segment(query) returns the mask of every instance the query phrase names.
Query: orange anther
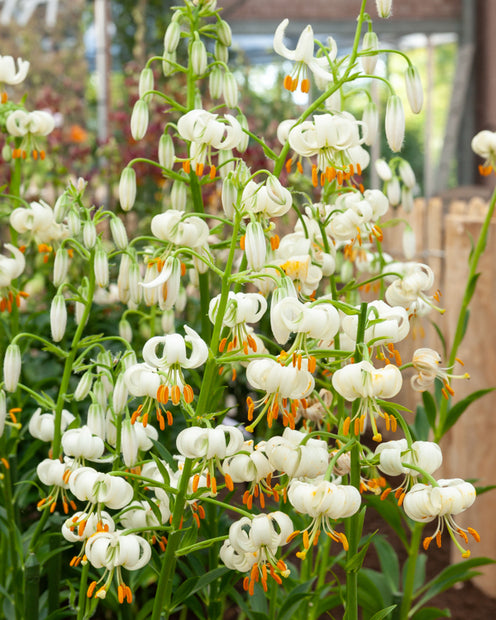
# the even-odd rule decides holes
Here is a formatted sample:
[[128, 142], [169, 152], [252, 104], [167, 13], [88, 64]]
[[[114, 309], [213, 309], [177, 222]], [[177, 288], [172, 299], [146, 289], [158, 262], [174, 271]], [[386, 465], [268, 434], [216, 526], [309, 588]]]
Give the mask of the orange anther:
[[308, 93], [310, 89], [310, 81], [306, 78], [304, 78], [301, 83], [301, 85], [300, 87], [302, 92], [304, 93]]

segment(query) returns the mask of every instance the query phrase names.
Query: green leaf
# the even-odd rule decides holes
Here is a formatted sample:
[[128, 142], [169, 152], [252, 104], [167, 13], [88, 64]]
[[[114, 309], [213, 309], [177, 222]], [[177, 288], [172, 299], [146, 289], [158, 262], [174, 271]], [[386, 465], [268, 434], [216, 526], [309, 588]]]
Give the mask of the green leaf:
[[402, 512], [393, 498], [389, 497], [382, 501], [379, 496], [371, 495], [367, 495], [364, 499], [367, 504], [375, 509], [379, 514], [392, 528], [406, 547], [408, 544], [402, 519]]
[[[424, 584], [426, 576], [426, 571], [427, 555], [421, 552], [417, 557], [415, 564], [415, 572], [413, 582], [414, 591], [415, 591], [422, 587]], [[403, 590], [405, 586], [405, 579], [408, 572], [408, 568], [410, 560], [411, 559], [407, 559], [403, 567]]]
[[413, 424], [409, 425], [410, 430], [415, 440], [422, 441], [428, 440], [429, 434], [431, 427], [429, 421], [427, 417], [425, 408], [418, 404], [416, 411], [415, 419]]
[[382, 619], [387, 617], [391, 611], [392, 611], [398, 606], [394, 605], [392, 605], [374, 614], [370, 619], [371, 620], [382, 620]]
[[179, 605], [189, 597], [207, 586], [212, 582], [224, 575], [228, 571], [227, 567], [219, 567], [205, 574], [198, 578], [196, 576], [186, 580], [185, 582], [181, 584], [174, 594], [173, 598], [171, 611]]
[[400, 564], [396, 553], [392, 545], [381, 535], [379, 535], [374, 538], [373, 543], [377, 553], [382, 573], [387, 581], [390, 591], [394, 594], [399, 592], [400, 586], [399, 578], [400, 574]]
[[438, 594], [452, 587], [458, 582], [467, 580], [481, 573], [471, 570], [472, 568], [489, 564], [495, 563], [496, 561], [489, 558], [482, 557], [469, 559], [464, 561], [450, 566], [441, 571], [435, 578], [426, 584], [425, 588], [427, 589], [425, 593], [416, 604], [414, 608], [420, 608], [429, 600]]
[[487, 388], [485, 389], [477, 390], [450, 408], [444, 425], [441, 430], [443, 435], [450, 429], [466, 410], [470, 404], [489, 393], [495, 390], [496, 388]]
[[[467, 300], [470, 301], [475, 291], [478, 279], [481, 275], [480, 272], [475, 274], [474, 275], [467, 284], [465, 295]], [[464, 328], [463, 335], [465, 334], [465, 330]]]
[[422, 394], [422, 399], [425, 412], [428, 421], [431, 428], [435, 428], [436, 423], [437, 411], [436, 401], [430, 392], [424, 391]]
[[[367, 612], [372, 614], [384, 608], [384, 601], [381, 592], [374, 582], [370, 577], [370, 572], [365, 569], [358, 574], [358, 602], [364, 613]], [[376, 576], [380, 575], [378, 572]]]
[[423, 608], [413, 615], [411, 620], [435, 620], [441, 617], [451, 617], [451, 612], [447, 609], [443, 610], [432, 607], [427, 608]]
[[358, 572], [362, 565], [369, 547], [371, 540], [368, 540], [363, 546], [358, 553], [357, 553], [345, 563], [344, 570], [347, 572]]
[[484, 487], [476, 486], [477, 497], [483, 494], [492, 490], [496, 489], [496, 485], [489, 485], [487, 486], [482, 486]]
[[303, 583], [302, 583], [292, 590], [290, 596], [285, 600], [278, 613], [278, 619], [283, 620], [291, 620], [295, 617], [295, 613], [299, 606], [307, 599], [313, 596], [313, 592], [309, 591], [316, 578], [312, 579]]

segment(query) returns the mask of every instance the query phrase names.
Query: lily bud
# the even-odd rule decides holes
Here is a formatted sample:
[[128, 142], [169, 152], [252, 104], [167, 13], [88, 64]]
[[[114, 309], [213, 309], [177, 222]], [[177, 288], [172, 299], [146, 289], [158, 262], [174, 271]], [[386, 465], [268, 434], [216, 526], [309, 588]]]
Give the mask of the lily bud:
[[4, 387], [7, 392], [14, 392], [17, 388], [20, 376], [21, 368], [21, 354], [19, 346], [16, 344], [10, 344], [7, 348], [5, 355], [3, 368], [4, 380]]
[[376, 0], [376, 6], [379, 17], [384, 18], [388, 18], [391, 16], [392, 8], [392, 0]]
[[401, 150], [404, 138], [405, 128], [405, 120], [402, 102], [398, 95], [393, 95], [389, 97], [387, 104], [385, 120], [385, 130], [388, 143], [393, 152], [397, 152]]
[[221, 200], [223, 209], [226, 216], [230, 219], [232, 219], [234, 215], [237, 198], [237, 190], [236, 186], [233, 181], [231, 174], [224, 179], [222, 186]]
[[[164, 334], [169, 334], [174, 333], [175, 329], [175, 316], [173, 310], [165, 310], [162, 315], [161, 320], [161, 326]], [[176, 305], [177, 308], [177, 302]]]
[[148, 127], [149, 118], [148, 107], [146, 103], [143, 99], [138, 99], [134, 105], [131, 117], [130, 126], [131, 132], [133, 139], [137, 141], [142, 139], [145, 135]]
[[54, 206], [53, 212], [55, 220], [59, 223], [63, 221], [66, 216], [67, 212], [71, 205], [71, 200], [67, 193], [65, 192], [60, 195], [56, 202]]
[[386, 190], [386, 194], [391, 205], [392, 206], [396, 206], [400, 204], [401, 198], [401, 189], [399, 181], [395, 175], [387, 184]]
[[387, 182], [391, 180], [393, 176], [392, 170], [387, 162], [383, 159], [379, 159], [375, 161], [375, 167], [377, 174], [382, 181]]
[[110, 223], [110, 228], [113, 240], [117, 248], [121, 250], [125, 250], [128, 245], [128, 239], [126, 229], [122, 220], [117, 217], [112, 217]]
[[402, 160], [399, 165], [398, 171], [401, 179], [404, 185], [409, 189], [414, 189], [416, 182], [415, 175], [411, 166], [408, 161]]
[[225, 72], [224, 76], [223, 85], [223, 95], [225, 102], [228, 107], [233, 108], [237, 106], [238, 102], [238, 85], [236, 80], [234, 76], [231, 72]]
[[119, 184], [119, 197], [121, 208], [125, 211], [129, 211], [134, 205], [136, 197], [136, 175], [134, 169], [128, 165], [122, 171]]
[[186, 207], [187, 199], [187, 188], [185, 183], [176, 179], [173, 184], [171, 189], [170, 198], [173, 209], [180, 211], [184, 211]]
[[91, 220], [85, 222], [83, 226], [83, 243], [87, 250], [93, 248], [96, 242], [96, 228], [94, 222]]
[[171, 21], [165, 32], [164, 37], [164, 51], [170, 54], [175, 52], [179, 43], [180, 39], [180, 34], [181, 32], [179, 23], [176, 21]]
[[370, 146], [374, 143], [377, 137], [379, 122], [379, 117], [376, 105], [372, 102], [369, 102], [366, 106], [363, 113], [362, 120], [365, 125], [365, 144]]
[[224, 20], [220, 19], [217, 24], [216, 32], [218, 40], [225, 46], [228, 47], [232, 44], [232, 32], [230, 27], [228, 23]]
[[132, 340], [133, 335], [131, 326], [129, 322], [125, 319], [121, 319], [119, 323], [119, 336], [128, 342], [131, 342]]
[[204, 43], [200, 39], [196, 39], [191, 46], [191, 54], [190, 58], [193, 71], [196, 76], [201, 76], [206, 72], [208, 63], [207, 56], [207, 52]]
[[175, 154], [174, 145], [172, 138], [168, 133], [161, 135], [159, 142], [158, 151], [158, 159], [161, 166], [168, 169], [172, 169], [174, 165], [175, 158]]
[[[241, 153], [245, 152], [248, 146], [249, 140], [249, 135], [244, 131], [243, 132], [240, 139], [237, 145], [236, 144], [236, 149]], [[241, 126], [242, 130], [249, 130], [248, 129], [248, 123], [247, 119], [245, 115], [241, 113], [239, 113], [236, 118]]]
[[173, 74], [176, 70], [175, 66], [176, 62], [176, 51], [170, 53], [165, 51], [164, 52], [162, 63], [162, 69], [164, 77], [168, 77]]
[[415, 255], [416, 247], [416, 242], [415, 233], [411, 227], [407, 225], [404, 229], [402, 239], [402, 243], [403, 251], [404, 255], [407, 260], [412, 260]]
[[259, 271], [264, 267], [266, 258], [266, 241], [262, 226], [259, 222], [249, 222], [246, 228], [245, 241], [245, 250], [248, 266], [255, 271]]
[[223, 181], [228, 175], [234, 171], [233, 153], [231, 149], [225, 149], [218, 152], [218, 174]]
[[223, 92], [224, 78], [224, 71], [217, 65], [215, 65], [210, 73], [209, 78], [209, 89], [210, 95], [212, 99], [216, 99], [220, 98]]
[[87, 425], [93, 435], [99, 437], [103, 440], [105, 440], [106, 434], [106, 428], [105, 411], [100, 403], [93, 403], [88, 407], [87, 420]]
[[228, 47], [224, 45], [219, 41], [217, 40], [215, 44], [214, 53], [215, 59], [220, 62], [227, 64], [229, 59]]
[[144, 68], [140, 74], [139, 85], [139, 97], [148, 103], [153, 97], [152, 93], [147, 94], [148, 91], [154, 90], [154, 77], [153, 72], [151, 68]]
[[53, 298], [50, 310], [50, 322], [52, 338], [54, 342], [60, 342], [62, 339], [65, 333], [67, 321], [67, 311], [64, 297], [60, 294], [56, 294]]
[[123, 412], [127, 402], [128, 396], [128, 389], [126, 384], [124, 380], [124, 375], [122, 372], [117, 378], [112, 395], [112, 406], [115, 414], [120, 414]]
[[418, 70], [416, 66], [410, 65], [405, 72], [405, 80], [406, 92], [410, 107], [413, 113], [417, 114], [421, 111], [423, 103], [423, 89], [422, 84]]
[[94, 270], [96, 283], [99, 287], [104, 288], [108, 286], [109, 282], [109, 270], [108, 259], [107, 255], [105, 251], [102, 247], [98, 247], [95, 253], [94, 266]]
[[403, 186], [401, 193], [401, 205], [406, 213], [410, 213], [413, 209], [414, 205], [413, 194], [412, 190], [405, 186]]
[[[363, 35], [362, 48], [362, 52], [371, 52], [379, 49], [379, 42], [377, 34], [372, 31], [368, 31]], [[360, 61], [362, 65], [363, 69], [366, 74], [374, 74], [378, 58], [378, 53], [362, 56], [360, 56]]]
[[92, 372], [89, 370], [84, 373], [79, 381], [74, 394], [74, 399], [77, 401], [81, 401], [85, 399], [88, 395], [91, 389], [93, 381], [93, 377]]
[[63, 248], [59, 248], [56, 252], [54, 261], [53, 284], [57, 287], [61, 285], [64, 281], [67, 275], [69, 264], [69, 254], [67, 249]]
[[69, 230], [72, 236], [77, 236], [81, 229], [81, 222], [79, 217], [76, 212], [72, 211], [67, 215], [67, 221]]

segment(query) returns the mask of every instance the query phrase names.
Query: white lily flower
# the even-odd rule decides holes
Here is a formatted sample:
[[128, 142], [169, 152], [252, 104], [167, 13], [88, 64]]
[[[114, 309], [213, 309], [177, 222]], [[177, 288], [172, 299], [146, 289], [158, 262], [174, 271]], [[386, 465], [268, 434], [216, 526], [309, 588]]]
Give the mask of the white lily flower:
[[[410, 327], [408, 312], [401, 306], [392, 307], [381, 300], [374, 300], [367, 305], [371, 309], [368, 314], [364, 337], [364, 342], [369, 344], [369, 346], [375, 346], [391, 344], [399, 342], [405, 339], [409, 333]], [[346, 335], [353, 341], [355, 340], [358, 326], [358, 315], [344, 315], [341, 320], [342, 328]]]
[[266, 442], [260, 442], [255, 448], [252, 440], [244, 442], [239, 451], [235, 454], [227, 458], [222, 462], [222, 469], [228, 485], [233, 487], [232, 483], [250, 483], [248, 489], [243, 496], [243, 503], [247, 505], [248, 509], [251, 509], [254, 496], [259, 498], [261, 508], [265, 508], [265, 501], [264, 492], [269, 496], [274, 495], [276, 502], [278, 496], [276, 491], [271, 488], [268, 477], [275, 471], [275, 468], [270, 462], [265, 452]]
[[[300, 399], [303, 399], [313, 391], [315, 384], [314, 378], [307, 368], [308, 364], [307, 359], [300, 360], [300, 368], [293, 366], [283, 366], [274, 360], [262, 358], [250, 361], [246, 371], [246, 378], [251, 386], [265, 392], [265, 396], [262, 400], [266, 404], [255, 422], [250, 425], [252, 429], [267, 411], [269, 428], [281, 410], [283, 418], [283, 423], [294, 428], [294, 416]], [[252, 421], [255, 405], [250, 397], [247, 401], [249, 405], [248, 410], [248, 420]]]
[[298, 299], [291, 297], [285, 297], [271, 309], [271, 328], [277, 342], [282, 345], [286, 343], [291, 333], [297, 333], [302, 334], [309, 338], [317, 339], [321, 341], [330, 342], [339, 329], [340, 323], [339, 314], [332, 304], [326, 303], [301, 303]]
[[[337, 485], [326, 480], [317, 481], [308, 483], [302, 481], [294, 480], [289, 484], [288, 499], [292, 506], [300, 513], [307, 514], [312, 517], [312, 523], [304, 530], [303, 537], [304, 551], [296, 554], [303, 560], [308, 550], [316, 543], [322, 530], [332, 539], [343, 544], [343, 549], [348, 550], [348, 542], [345, 534], [336, 532], [332, 526], [330, 520], [346, 518], [356, 513], [360, 509], [361, 499], [359, 491], [352, 485]], [[297, 531], [293, 535], [301, 533]]]
[[103, 580], [104, 584], [97, 589], [97, 582], [93, 581], [88, 588], [87, 597], [105, 598], [114, 572], [117, 568], [118, 590], [118, 599], [121, 603], [126, 599], [128, 603], [132, 603], [132, 593], [129, 587], [122, 580], [120, 566], [130, 570], [138, 570], [144, 567], [151, 560], [151, 548], [149, 543], [143, 538], [137, 535], [123, 531], [108, 532], [104, 531], [95, 533], [85, 544], [85, 553], [87, 559], [94, 568], [104, 568], [110, 573], [109, 577]]
[[479, 543], [480, 537], [476, 530], [470, 527], [466, 529], [462, 528], [454, 521], [453, 516], [464, 511], [472, 505], [476, 498], [476, 491], [472, 484], [460, 479], [443, 479], [437, 481], [438, 487], [419, 483], [414, 485], [404, 498], [403, 505], [406, 514], [416, 522], [427, 523], [437, 519], [437, 527], [432, 536], [426, 537], [423, 542], [424, 549], [427, 550], [432, 540], [436, 539], [437, 546], [441, 547], [441, 536], [445, 525], [446, 526], [454, 543], [462, 553], [462, 556], [466, 558], [470, 556], [470, 551], [463, 548], [455, 538], [455, 534], [459, 534], [466, 544], [468, 541], [467, 532]]
[[[167, 498], [165, 501], [161, 500], [152, 500], [132, 501], [120, 517], [120, 521], [124, 528], [129, 529], [152, 529], [167, 524], [171, 515], [168, 496], [164, 492], [163, 497]], [[159, 520], [151, 507], [151, 503], [155, 505], [161, 516]]]
[[327, 468], [329, 459], [327, 442], [313, 438], [308, 439], [306, 433], [286, 428], [281, 436], [275, 436], [266, 441], [265, 451], [272, 466], [276, 469], [292, 478], [308, 478], [315, 479], [324, 474]]
[[48, 204], [41, 200], [38, 202], [31, 202], [29, 207], [20, 207], [13, 210], [10, 216], [10, 223], [15, 230], [21, 234], [30, 233], [36, 240], [40, 244], [49, 244], [53, 242], [67, 237], [69, 233], [67, 226], [56, 221], [54, 211]]
[[178, 435], [176, 441], [176, 445], [178, 452], [187, 458], [196, 459], [223, 459], [236, 453], [242, 448], [244, 442], [243, 433], [237, 427], [220, 424], [213, 428], [191, 427], [182, 430]]
[[72, 472], [69, 478], [69, 487], [72, 493], [81, 501], [89, 502], [93, 504], [103, 504], [109, 508], [114, 509], [120, 509], [129, 504], [133, 497], [134, 493], [133, 487], [125, 480], [120, 477], [102, 473], [90, 467], [80, 467]]
[[147, 270], [145, 274], [145, 280], [138, 285], [144, 290], [144, 297], [147, 305], [152, 305], [158, 302], [159, 307], [163, 310], [171, 309], [175, 304], [178, 297], [180, 288], [181, 263], [178, 257], [168, 256], [164, 263], [159, 259], [153, 259], [148, 264]]
[[466, 373], [462, 375], [455, 375], [448, 372], [448, 369], [440, 367], [441, 361], [441, 355], [436, 351], [429, 348], [419, 348], [413, 353], [412, 360], [412, 366], [419, 373], [411, 377], [411, 384], [414, 390], [419, 391], [424, 391], [433, 385], [436, 378], [438, 378], [442, 381], [443, 385], [442, 391], [445, 398], [448, 398], [448, 394], [453, 396], [454, 392], [449, 383], [449, 379], [469, 379], [470, 375]]
[[[55, 413], [41, 413], [41, 408], [37, 408], [31, 417], [28, 425], [29, 433], [34, 437], [43, 441], [48, 442], [53, 440], [54, 432], [54, 425]], [[75, 419], [74, 415], [67, 410], [63, 409], [61, 417], [61, 431], [64, 432], [67, 427]]]
[[293, 529], [291, 518], [279, 510], [268, 514], [261, 513], [252, 518], [244, 517], [233, 523], [229, 530], [229, 537], [224, 543], [220, 551], [220, 558], [229, 569], [245, 572], [251, 569], [250, 577], [244, 580], [244, 588], [253, 596], [255, 583], [260, 579], [264, 590], [267, 590], [267, 579], [268, 573], [278, 584], [282, 583], [280, 576], [287, 577], [290, 572], [283, 560], [277, 560], [276, 555], [279, 547], [285, 544]]
[[115, 524], [110, 514], [103, 510], [99, 512], [88, 513], [81, 511], [77, 511], [63, 523], [61, 530], [63, 537], [70, 542], [82, 542], [88, 539], [99, 531], [106, 531], [111, 532], [115, 531]]
[[52, 132], [55, 126], [55, 121], [53, 116], [49, 113], [45, 111], [37, 111], [29, 112], [19, 109], [10, 113], [5, 122], [7, 132], [12, 136], [19, 137], [23, 137], [29, 134], [32, 136], [45, 136]]
[[[224, 311], [222, 322], [223, 326], [230, 328], [229, 333], [221, 342], [222, 351], [229, 342], [229, 349], [245, 349], [252, 348], [256, 352], [257, 348], [256, 344], [252, 336], [247, 332], [247, 323], [257, 323], [265, 313], [267, 308], [267, 301], [260, 293], [239, 293], [229, 292], [227, 304]], [[210, 300], [208, 315], [211, 322], [214, 324], [217, 318], [219, 303], [221, 295], [218, 295]]]
[[260, 214], [268, 218], [278, 217], [287, 213], [292, 205], [292, 197], [291, 192], [281, 185], [278, 179], [272, 175], [269, 175], [264, 183], [256, 183], [253, 181], [249, 181], [243, 190], [241, 201], [241, 205], [244, 213], [251, 215]]
[[194, 249], [206, 244], [210, 231], [208, 225], [203, 219], [196, 216], [188, 215], [179, 210], [170, 209], [165, 212], [153, 217], [151, 223], [151, 231], [154, 236], [163, 241], [166, 241], [179, 247], [184, 246]]
[[412, 304], [421, 300], [442, 313], [445, 311], [434, 306], [432, 299], [425, 294], [434, 284], [434, 275], [431, 268], [427, 265], [419, 263], [411, 262], [400, 265], [396, 263], [387, 267], [388, 271], [397, 271], [401, 269], [404, 275], [400, 278], [396, 277], [386, 290], [385, 296], [388, 303], [392, 306], [402, 306], [411, 310]]
[[375, 451], [375, 455], [379, 455], [380, 459], [378, 467], [383, 473], [390, 476], [407, 475], [411, 478], [415, 479], [422, 473], [416, 470], [408, 467], [408, 464], [412, 464], [421, 468], [429, 474], [433, 474], [442, 464], [442, 453], [439, 445], [433, 442], [423, 441], [416, 441], [409, 447], [406, 439], [402, 439], [395, 441], [389, 441], [378, 445]]
[[471, 147], [476, 154], [485, 159], [484, 164], [479, 166], [479, 171], [481, 175], [486, 176], [490, 174], [496, 166], [496, 133], [488, 130], [484, 130], [477, 133], [472, 140]]
[[83, 427], [67, 430], [63, 433], [61, 441], [63, 450], [66, 455], [73, 457], [77, 460], [84, 459], [95, 461], [99, 459], [103, 454], [105, 448], [103, 440], [99, 437], [92, 434], [88, 426], [81, 426]]
[[[26, 77], [30, 66], [29, 61], [26, 61], [21, 58], [17, 58], [17, 70], [16, 67], [16, 62], [12, 56], [4, 55], [6, 56], [0, 56], [0, 84], [16, 85], [22, 83]], [[6, 101], [5, 96], [2, 102]]]
[[296, 288], [301, 294], [309, 296], [316, 290], [323, 276], [323, 272], [321, 268], [312, 263], [311, 248], [311, 240], [297, 233], [293, 233], [284, 236], [280, 241], [279, 246], [275, 252], [274, 260], [274, 264], [279, 265], [288, 277], [295, 282]]
[[[274, 35], [273, 46], [276, 53], [281, 56], [296, 63], [291, 76], [286, 76], [284, 83], [286, 90], [295, 91], [299, 81], [302, 92], [309, 92], [310, 82], [309, 84], [307, 68], [318, 78], [324, 83], [328, 83], [333, 80], [333, 76], [329, 69], [329, 62], [326, 56], [318, 58], [314, 56], [314, 34], [311, 26], [307, 25], [301, 34], [297, 43], [295, 50], [288, 49], [283, 42], [285, 33], [289, 20], [285, 18], [277, 28]], [[337, 50], [331, 49], [330, 54], [330, 60], [333, 61], [336, 56]], [[300, 76], [303, 72], [304, 76], [300, 83]]]
[[344, 398], [350, 402], [360, 399], [360, 405], [354, 417], [346, 419], [343, 432], [347, 434], [352, 420], [354, 420], [354, 434], [359, 435], [364, 429], [368, 413], [374, 434], [373, 440], [379, 442], [383, 439], [377, 429], [376, 418], [378, 416], [385, 418], [387, 431], [391, 425], [393, 432], [396, 428], [397, 422], [394, 416], [381, 411], [376, 401], [377, 398], [392, 398], [398, 393], [402, 386], [402, 375], [398, 367], [391, 364], [377, 370], [369, 361], [362, 361], [357, 363], [350, 364], [336, 371], [332, 378], [333, 388]]

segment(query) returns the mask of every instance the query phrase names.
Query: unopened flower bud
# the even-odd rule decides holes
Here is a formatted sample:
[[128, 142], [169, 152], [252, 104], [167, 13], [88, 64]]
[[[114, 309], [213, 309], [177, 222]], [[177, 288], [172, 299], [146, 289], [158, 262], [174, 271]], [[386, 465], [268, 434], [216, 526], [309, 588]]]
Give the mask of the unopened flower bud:
[[154, 91], [154, 77], [153, 72], [151, 68], [144, 68], [140, 74], [139, 85], [139, 97], [147, 102], [151, 100], [153, 96], [149, 91]]
[[87, 250], [93, 248], [96, 242], [96, 228], [94, 222], [91, 220], [85, 222], [83, 226], [83, 243]]
[[118, 217], [112, 217], [110, 221], [110, 228], [113, 240], [117, 248], [121, 250], [125, 250], [128, 246], [128, 239], [126, 229], [124, 224], [122, 220]]
[[[84, 312], [86, 307], [85, 303], [80, 301], [76, 301], [74, 306], [74, 310], [75, 314], [74, 313], [75, 320], [77, 325], [80, 325], [83, 318]], [[79, 295], [86, 301], [88, 295], [88, 291], [87, 286], [80, 286], [78, 290]], [[86, 321], [86, 323], [88, 319], [88, 315]]]
[[175, 63], [176, 65], [176, 51], [170, 53], [165, 51], [162, 60], [162, 69], [164, 77], [168, 77], [173, 74], [176, 70]]
[[173, 184], [171, 190], [170, 197], [172, 208], [178, 211], [184, 211], [186, 207], [187, 199], [187, 188], [185, 183], [181, 181], [177, 180]]
[[228, 175], [234, 171], [234, 167], [233, 154], [232, 150], [228, 149], [222, 149], [218, 154], [218, 172], [221, 179], [225, 179]]
[[228, 64], [229, 54], [228, 47], [227, 47], [217, 40], [215, 44], [214, 55], [216, 60], [225, 64]]
[[1, 151], [2, 159], [6, 162], [10, 162], [12, 158], [12, 150], [11, 148], [8, 144], [4, 144]]
[[174, 333], [175, 329], [175, 316], [173, 310], [165, 310], [162, 315], [161, 320], [161, 326], [164, 334]]
[[62, 247], [57, 250], [55, 254], [54, 264], [53, 279], [53, 284], [57, 287], [61, 285], [64, 281], [67, 275], [69, 264], [69, 254], [67, 249]]
[[[378, 50], [379, 46], [379, 41], [376, 33], [372, 31], [368, 31], [363, 35], [362, 48], [362, 52], [372, 52]], [[378, 53], [373, 54], [368, 54], [360, 57], [360, 61], [362, 65], [364, 72], [371, 75], [374, 74], [378, 58]]]
[[115, 414], [120, 414], [123, 412], [127, 402], [128, 396], [128, 389], [125, 381], [124, 380], [124, 374], [122, 373], [118, 375], [112, 394], [112, 407]]
[[67, 219], [68, 227], [71, 235], [75, 237], [78, 235], [81, 229], [81, 222], [79, 217], [76, 212], [72, 211], [68, 213]]
[[207, 56], [207, 52], [204, 43], [200, 39], [196, 39], [191, 46], [191, 56], [190, 58], [193, 71], [196, 76], [202, 76], [206, 72], [208, 63]]
[[413, 194], [412, 190], [405, 186], [403, 186], [401, 193], [401, 205], [407, 214], [413, 210], [414, 204]]
[[62, 193], [55, 203], [53, 211], [55, 220], [59, 223], [63, 221], [67, 214], [67, 212], [70, 207], [72, 202], [70, 198], [66, 192]]
[[93, 373], [89, 370], [84, 373], [79, 381], [74, 394], [74, 399], [77, 401], [81, 401], [85, 399], [88, 395], [91, 389], [93, 381]]
[[402, 102], [398, 95], [391, 95], [388, 100], [387, 104], [385, 120], [385, 130], [388, 143], [393, 152], [397, 152], [401, 150], [404, 138], [405, 128], [405, 120]]
[[103, 440], [105, 440], [106, 432], [106, 427], [105, 410], [100, 403], [93, 403], [88, 407], [87, 420], [87, 425], [93, 435], [99, 437]]
[[399, 206], [401, 199], [401, 189], [400, 184], [398, 179], [395, 175], [387, 184], [386, 189], [386, 194], [391, 205], [392, 206]]
[[410, 65], [405, 72], [405, 80], [406, 92], [410, 107], [413, 113], [416, 114], [420, 113], [423, 105], [423, 89], [422, 84], [418, 70], [416, 66]]
[[[249, 139], [249, 135], [244, 131], [243, 132], [236, 148], [240, 153], [245, 152], [248, 147]], [[243, 130], [248, 130], [248, 123], [247, 119], [245, 115], [240, 112], [236, 117], [241, 126]]]
[[95, 279], [96, 283], [99, 287], [104, 288], [108, 286], [109, 282], [109, 269], [107, 253], [105, 251], [102, 247], [98, 247], [95, 253], [94, 263], [94, 267]]
[[222, 206], [225, 214], [229, 219], [233, 219], [236, 204], [238, 191], [232, 177], [232, 173], [224, 179], [222, 186], [222, 192], [221, 196]]
[[223, 95], [225, 103], [228, 107], [233, 108], [237, 106], [238, 102], [238, 85], [236, 80], [234, 76], [230, 71], [226, 71], [224, 75], [223, 86]]
[[389, 18], [391, 14], [392, 8], [392, 0], [376, 0], [376, 6], [379, 17], [384, 18]]
[[176, 19], [171, 21], [166, 30], [164, 36], [164, 51], [170, 54], [175, 52], [179, 43], [180, 39], [180, 35], [181, 31], [180, 26]]
[[345, 284], [350, 281], [353, 276], [353, 265], [351, 261], [347, 260], [344, 260], [341, 266], [340, 275], [342, 283]]
[[265, 266], [266, 252], [266, 241], [262, 226], [260, 222], [249, 222], [246, 227], [245, 242], [245, 250], [248, 266], [255, 271], [259, 271]]
[[416, 247], [416, 242], [415, 233], [412, 228], [408, 225], [406, 225], [403, 232], [402, 241], [403, 251], [404, 255], [407, 260], [412, 260], [415, 255]]
[[375, 141], [377, 137], [379, 122], [379, 117], [376, 105], [372, 102], [368, 102], [364, 110], [362, 120], [365, 125], [364, 132], [365, 130], [365, 138], [364, 142], [368, 145], [372, 145]]
[[175, 157], [175, 152], [173, 140], [169, 133], [165, 133], [160, 137], [158, 149], [158, 160], [161, 166], [168, 169], [172, 169], [174, 165]]
[[381, 158], [375, 161], [375, 167], [377, 174], [382, 181], [387, 182], [391, 180], [393, 176], [392, 170], [389, 165], [385, 160]]
[[62, 294], [56, 294], [52, 300], [50, 311], [50, 322], [52, 338], [54, 342], [60, 342], [62, 339], [65, 333], [67, 321], [67, 312], [65, 300]]
[[129, 300], [134, 303], [138, 303], [141, 301], [142, 293], [142, 289], [139, 285], [141, 278], [138, 264], [133, 262], [129, 268]]
[[212, 99], [216, 99], [220, 98], [223, 92], [224, 82], [224, 72], [217, 64], [212, 69], [209, 75], [209, 92]]
[[14, 392], [17, 388], [20, 376], [21, 368], [21, 354], [19, 346], [16, 344], [9, 344], [6, 350], [3, 367], [4, 383], [5, 390], [8, 392]]
[[119, 184], [119, 197], [121, 208], [125, 211], [129, 211], [134, 205], [136, 197], [136, 175], [134, 169], [128, 165], [122, 171]]
[[416, 182], [415, 175], [411, 166], [408, 161], [402, 160], [399, 165], [398, 171], [402, 182], [409, 189], [414, 189]]
[[230, 27], [228, 23], [221, 19], [217, 23], [216, 33], [218, 39], [224, 46], [229, 47], [232, 42], [232, 32]]
[[149, 116], [147, 103], [142, 99], [138, 99], [133, 108], [130, 124], [130, 128], [133, 139], [137, 141], [142, 139], [145, 135], [148, 128]]
[[338, 89], [333, 93], [325, 100], [324, 104], [327, 110], [331, 112], [340, 112], [342, 109], [342, 103], [341, 90]]
[[125, 319], [121, 319], [119, 323], [119, 336], [128, 342], [131, 342], [132, 340], [133, 335], [131, 326], [129, 322]]

